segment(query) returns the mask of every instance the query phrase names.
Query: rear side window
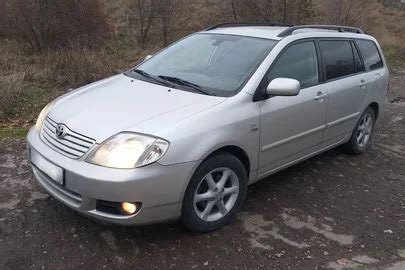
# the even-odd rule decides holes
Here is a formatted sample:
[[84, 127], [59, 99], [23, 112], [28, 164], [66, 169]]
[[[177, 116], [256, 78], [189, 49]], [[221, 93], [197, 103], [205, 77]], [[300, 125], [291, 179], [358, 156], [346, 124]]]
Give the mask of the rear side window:
[[279, 78], [289, 78], [298, 80], [301, 84], [301, 88], [305, 88], [310, 87], [315, 85], [319, 83], [318, 68], [318, 63], [316, 50], [314, 42], [310, 41], [308, 42], [304, 42], [293, 45], [290, 47], [278, 58], [269, 75], [269, 82], [274, 79]]
[[356, 42], [358, 46], [363, 57], [363, 60], [365, 64], [366, 70], [369, 71], [382, 68], [383, 66], [383, 62], [379, 53], [376, 45], [373, 41], [367, 40], [356, 40]]
[[321, 53], [326, 73], [326, 79], [329, 80], [337, 78], [346, 76], [355, 73], [355, 62], [352, 47], [350, 41], [342, 40], [338, 40], [334, 41], [320, 41], [320, 45]]
[[354, 55], [355, 62], [355, 66], [356, 72], [364, 72], [365, 70], [365, 68], [363, 62], [361, 60], [358, 50], [355, 46], [353, 42], [352, 44], [352, 48]]

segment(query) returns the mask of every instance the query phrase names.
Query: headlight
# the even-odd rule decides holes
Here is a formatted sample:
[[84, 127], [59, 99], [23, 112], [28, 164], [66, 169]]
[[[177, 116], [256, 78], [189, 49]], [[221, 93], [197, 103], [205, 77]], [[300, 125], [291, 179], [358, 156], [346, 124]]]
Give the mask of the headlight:
[[43, 108], [39, 115], [37, 119], [36, 125], [35, 126], [37, 130], [39, 130], [41, 129], [44, 122], [49, 112], [53, 105], [53, 102], [50, 102]]
[[150, 136], [128, 132], [124, 132], [116, 135], [106, 141], [94, 150], [87, 159], [86, 161], [93, 164], [108, 167], [120, 169], [130, 169], [145, 166], [158, 161], [166, 152], [169, 146], [168, 141]]

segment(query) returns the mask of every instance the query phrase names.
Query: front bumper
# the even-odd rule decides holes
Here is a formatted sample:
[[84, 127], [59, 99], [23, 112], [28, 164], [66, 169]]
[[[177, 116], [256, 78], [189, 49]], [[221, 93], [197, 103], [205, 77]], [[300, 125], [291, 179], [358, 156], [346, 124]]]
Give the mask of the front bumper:
[[[35, 177], [43, 188], [54, 197], [71, 208], [88, 216], [108, 222], [124, 225], [143, 225], [178, 219], [181, 214], [181, 206], [184, 192], [198, 162], [192, 162], [166, 166], [157, 163], [144, 167], [131, 170], [123, 170], [106, 168], [84, 162], [87, 155], [78, 160], [69, 158], [55, 151], [46, 145], [40, 138], [36, 129], [32, 128], [29, 132], [27, 137], [29, 153], [33, 152], [45, 159], [46, 161], [63, 169], [63, 185], [56, 183], [41, 169], [32, 163], [33, 172]], [[142, 208], [134, 216], [126, 216], [99, 211], [96, 207], [98, 201], [121, 202], [142, 202]]]

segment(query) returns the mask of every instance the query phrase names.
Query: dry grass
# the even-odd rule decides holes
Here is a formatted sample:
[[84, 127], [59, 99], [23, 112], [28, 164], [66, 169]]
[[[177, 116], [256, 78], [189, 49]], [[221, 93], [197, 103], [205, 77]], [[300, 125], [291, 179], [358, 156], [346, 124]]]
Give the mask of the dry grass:
[[39, 54], [32, 53], [26, 48], [15, 42], [4, 41], [0, 43], [0, 86], [0, 123], [15, 122], [32, 122], [40, 109], [44, 105], [51, 99], [60, 94], [66, 89], [73, 88], [119, 73], [133, 66], [147, 54], [153, 52], [153, 48], [147, 51], [140, 50], [130, 44], [113, 41], [96, 50], [91, 50], [80, 48], [76, 48], [54, 51], [49, 51]]
[[369, 23], [367, 30], [374, 36], [378, 39], [383, 46], [392, 46], [405, 47], [405, 10], [398, 9], [389, 7], [385, 7], [380, 1], [370, 1], [369, 5], [365, 7], [370, 14], [370, 18]]
[[114, 63], [110, 63], [102, 53], [92, 52], [85, 49], [81, 49], [75, 50], [71, 49], [69, 50], [53, 52], [46, 55], [43, 64], [44, 65], [43, 70], [46, 72], [45, 77], [49, 80], [54, 82], [58, 85], [73, 87], [89, 83], [89, 82], [94, 81], [114, 73], [116, 70]]
[[388, 45], [383, 47], [385, 57], [390, 67], [396, 69], [404, 69], [405, 67], [405, 47], [393, 46]]
[[18, 96], [23, 90], [23, 85], [27, 75], [29, 72], [29, 67], [24, 69], [22, 65], [22, 58], [19, 52], [14, 43], [7, 43], [2, 44], [0, 48], [0, 52], [2, 56], [0, 59], [0, 67], [2, 67], [0, 70], [0, 119], [7, 117], [10, 113], [10, 104], [12, 104]]
[[0, 76], [0, 94], [1, 92], [0, 99], [0, 118], [4, 117], [10, 113], [9, 108], [10, 110], [9, 103], [10, 105], [21, 92], [23, 89], [23, 83], [25, 75], [26, 74], [19, 72], [21, 73], [14, 73], [10, 75]]

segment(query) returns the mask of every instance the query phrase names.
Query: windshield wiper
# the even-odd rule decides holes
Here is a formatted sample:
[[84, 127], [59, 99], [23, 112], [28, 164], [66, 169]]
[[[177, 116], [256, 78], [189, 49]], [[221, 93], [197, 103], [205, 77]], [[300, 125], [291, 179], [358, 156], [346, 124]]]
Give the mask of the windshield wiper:
[[169, 83], [165, 80], [160, 78], [157, 76], [152, 75], [142, 70], [138, 69], [133, 69], [132, 71], [144, 77], [155, 81], [156, 82], [157, 82], [166, 86], [174, 88], [173, 84]]
[[211, 95], [211, 93], [203, 89], [204, 88], [200, 86], [191, 82], [181, 79], [177, 77], [166, 76], [160, 75], [158, 77], [166, 81], [172, 82], [173, 83], [191, 88], [197, 91], [206, 95]]

